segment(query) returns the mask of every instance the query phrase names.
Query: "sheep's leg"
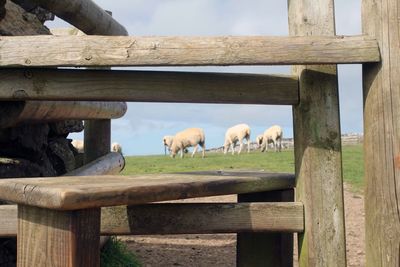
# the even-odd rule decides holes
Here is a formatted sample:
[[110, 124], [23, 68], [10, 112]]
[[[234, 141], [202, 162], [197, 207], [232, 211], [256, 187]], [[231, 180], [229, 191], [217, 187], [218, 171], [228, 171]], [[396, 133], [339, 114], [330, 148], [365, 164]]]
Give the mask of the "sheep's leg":
[[239, 142], [239, 149], [238, 154], [240, 154], [243, 146], [243, 143], [241, 139]]
[[281, 152], [282, 146], [281, 142], [282, 144], [282, 140], [280, 137], [279, 142], [279, 152]]
[[184, 150], [184, 148], [181, 148], [180, 150], [181, 158], [183, 158]]
[[198, 149], [199, 145], [198, 143], [194, 148], [193, 152], [191, 157], [193, 158]]
[[234, 155], [234, 144], [232, 141], [231, 144], [232, 155]]
[[248, 151], [246, 152], [250, 153], [250, 137], [247, 138], [247, 143]]
[[205, 145], [203, 142], [202, 147], [202, 158], [206, 157], [205, 156]]

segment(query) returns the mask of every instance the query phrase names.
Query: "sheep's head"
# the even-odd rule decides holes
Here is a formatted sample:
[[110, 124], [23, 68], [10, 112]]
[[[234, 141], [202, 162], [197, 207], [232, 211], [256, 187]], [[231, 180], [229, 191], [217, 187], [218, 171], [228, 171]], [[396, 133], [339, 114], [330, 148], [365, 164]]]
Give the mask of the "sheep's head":
[[172, 142], [170, 149], [170, 156], [173, 158], [175, 158], [176, 155], [179, 150], [179, 148], [175, 142]]
[[262, 143], [263, 141], [263, 136], [262, 135], [258, 135], [256, 139], [256, 142], [259, 147]]

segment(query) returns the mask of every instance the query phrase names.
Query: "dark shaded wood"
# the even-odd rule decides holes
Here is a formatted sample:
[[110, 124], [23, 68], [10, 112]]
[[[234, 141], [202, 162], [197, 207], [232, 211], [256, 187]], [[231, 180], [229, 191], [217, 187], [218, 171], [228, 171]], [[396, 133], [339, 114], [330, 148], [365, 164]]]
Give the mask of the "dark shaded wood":
[[349, 63], [378, 62], [380, 58], [379, 50], [376, 40], [362, 36], [351, 36], [277, 37], [239, 36], [207, 37], [171, 37], [83, 36], [26, 36], [24, 37], [1, 37], [0, 42], [0, 58], [1, 56], [0, 67], [19, 67], [23, 66], [40, 67], [73, 66], [79, 67], [124, 66], [182, 66], [233, 65], [275, 65]]
[[92, 35], [128, 35], [127, 30], [120, 24], [108, 13], [91, 0], [71, 0], [67, 1], [49, 0], [31, 0], [29, 1], [32, 5], [36, 5], [48, 10], [60, 18], [68, 22], [84, 32], [84, 33]]
[[237, 176], [204, 176], [185, 174], [161, 174], [126, 176], [112, 176], [108, 175], [96, 176], [86, 176], [47, 178], [0, 179], [0, 198], [17, 203], [26, 204], [53, 209], [69, 210], [108, 206], [143, 204], [151, 202], [208, 196], [266, 191], [293, 188], [294, 182], [294, 176], [290, 174], [270, 173], [255, 173], [251, 175]]
[[111, 101], [166, 102], [213, 103], [262, 104], [296, 104], [298, 100], [298, 79], [291, 76], [251, 74], [217, 73], [185, 72], [134, 71], [78, 70], [61, 70], [39, 69], [22, 70], [18, 69], [8, 70], [2, 69], [0, 73], [0, 99], [7, 100], [88, 100]]
[[[341, 137], [339, 113], [337, 70], [336, 65], [329, 65], [325, 66], [300, 66], [293, 68], [293, 74], [299, 75], [300, 97], [300, 103], [293, 108], [294, 128], [295, 160], [296, 182], [296, 201], [304, 202], [305, 220], [305, 229], [304, 234], [299, 234], [299, 266], [346, 266], [346, 258], [345, 237], [341, 150]], [[289, 0], [288, 4], [289, 8], [289, 31], [291, 35], [297, 36], [324, 35], [331, 36], [335, 35], [334, 22], [334, 0]]]
[[87, 164], [109, 153], [111, 144], [111, 121], [106, 119], [104, 120], [85, 120], [84, 125], [85, 128], [84, 133], [84, 163]]
[[[289, 267], [293, 266], [293, 233], [238, 233], [237, 238], [237, 267], [244, 267], [250, 266], [254, 267], [263, 266]], [[238, 202], [285, 202], [294, 201], [294, 193], [293, 188], [289, 190], [285, 190], [244, 194], [238, 194]]]
[[400, 40], [400, 29], [399, 20], [400, 14], [399, 1], [393, 0], [364, 0], [362, 6], [362, 18], [363, 32], [377, 38], [381, 50], [382, 60], [381, 64], [363, 64], [364, 119], [364, 148], [365, 170], [365, 186], [366, 266], [370, 267], [379, 266], [400, 266], [400, 50], [399, 46]]
[[95, 209], [71, 211], [57, 211], [28, 206], [18, 205], [18, 229], [17, 242], [18, 246], [17, 257], [17, 267], [45, 266], [60, 267], [100, 266], [99, 242], [100, 230], [100, 209]]
[[122, 117], [126, 113], [127, 107], [126, 103], [122, 102], [100, 102], [78, 101], [2, 101], [0, 107], [0, 113], [9, 115], [0, 117], [0, 128], [4, 128], [13, 127], [25, 123], [31, 124], [67, 120], [92, 119], [114, 119]]

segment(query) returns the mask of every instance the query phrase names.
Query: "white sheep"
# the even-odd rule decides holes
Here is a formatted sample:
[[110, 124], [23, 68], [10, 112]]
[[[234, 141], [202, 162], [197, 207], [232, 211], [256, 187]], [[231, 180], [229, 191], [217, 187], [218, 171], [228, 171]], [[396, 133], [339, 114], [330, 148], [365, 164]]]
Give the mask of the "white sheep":
[[174, 136], [164, 136], [163, 138], [163, 142], [165, 150], [165, 155], [166, 153], [166, 148], [168, 148], [169, 153], [171, 150], [171, 148]]
[[238, 154], [240, 154], [243, 146], [243, 139], [247, 139], [248, 154], [250, 151], [250, 127], [246, 124], [239, 124], [230, 128], [226, 131], [224, 145], [224, 154], [226, 154], [231, 147], [232, 151], [232, 155], [234, 155], [234, 148], [237, 142], [240, 144]]
[[203, 130], [199, 128], [189, 128], [185, 130], [178, 133], [174, 136], [170, 151], [171, 153], [171, 157], [175, 157], [175, 156], [179, 150], [181, 154], [181, 158], [183, 158], [183, 156], [185, 148], [193, 146], [195, 147], [193, 151], [192, 156], [193, 158], [197, 150], [200, 145], [202, 148], [202, 156], [204, 159], [205, 155], [205, 135]]
[[111, 151], [113, 152], [117, 152], [122, 154], [122, 147], [119, 143], [115, 142], [111, 144]]
[[283, 133], [281, 126], [275, 125], [266, 130], [262, 136], [261, 135], [257, 136], [256, 142], [261, 148], [261, 152], [266, 152], [268, 149], [268, 144], [272, 143], [275, 149], [275, 152], [279, 151], [280, 152], [282, 147], [282, 143]]
[[84, 141], [82, 140], [73, 139], [71, 143], [77, 151], [79, 153], [84, 153]]

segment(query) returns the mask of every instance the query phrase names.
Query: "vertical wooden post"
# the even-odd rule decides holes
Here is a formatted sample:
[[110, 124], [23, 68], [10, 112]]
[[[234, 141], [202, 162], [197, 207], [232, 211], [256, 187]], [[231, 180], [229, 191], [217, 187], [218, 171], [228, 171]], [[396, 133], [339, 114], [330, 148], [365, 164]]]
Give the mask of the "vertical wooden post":
[[400, 26], [399, 22], [400, 12], [400, 3], [396, 0], [362, 0], [362, 17], [363, 33], [376, 38], [379, 44], [381, 55], [381, 63], [363, 64], [364, 115], [364, 141], [365, 175], [366, 184], [365, 193], [366, 237], [366, 265], [370, 267], [381, 266], [400, 266], [400, 46]]
[[111, 120], [107, 119], [102, 120], [85, 120], [84, 124], [85, 128], [84, 133], [84, 163], [86, 164], [96, 159], [109, 153], [110, 152], [111, 134]]
[[17, 242], [18, 246], [17, 257], [17, 267], [43, 266], [62, 267], [78, 267], [82, 266], [93, 267], [100, 265], [99, 243], [100, 229], [100, 209], [94, 209], [71, 211], [57, 211], [29, 206], [18, 205], [18, 229]]
[[[303, 234], [299, 234], [299, 266], [346, 266], [345, 234], [341, 154], [341, 136], [339, 114], [338, 91], [337, 70], [336, 65], [326, 65], [322, 66], [297, 66], [293, 68], [293, 73], [299, 75], [300, 97], [300, 103], [293, 108], [294, 124], [294, 132], [296, 171], [296, 201], [303, 201], [305, 212], [305, 230]], [[304, 36], [309, 35], [335, 35], [334, 16], [334, 5], [333, 0], [288, 0], [290, 35]]]
[[[237, 267], [244, 267], [248, 266], [257, 267], [270, 266], [279, 267], [293, 267], [293, 233], [237, 233]], [[238, 195], [238, 202], [290, 202], [294, 201], [294, 190], [280, 190], [276, 191], [258, 193], [242, 194]]]

